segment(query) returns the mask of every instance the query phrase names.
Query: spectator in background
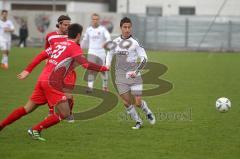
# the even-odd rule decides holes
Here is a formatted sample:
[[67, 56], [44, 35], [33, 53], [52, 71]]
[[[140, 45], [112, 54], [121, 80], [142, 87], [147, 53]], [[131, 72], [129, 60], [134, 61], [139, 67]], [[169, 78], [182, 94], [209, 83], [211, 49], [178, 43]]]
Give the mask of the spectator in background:
[[1, 14], [0, 25], [0, 48], [2, 52], [1, 68], [6, 69], [10, 68], [9, 67], [8, 62], [8, 57], [10, 52], [11, 46], [11, 36], [14, 31], [14, 26], [11, 20], [8, 20], [8, 11], [6, 10], [2, 10]]
[[20, 39], [19, 43], [19, 47], [26, 47], [27, 45], [26, 46], [26, 42], [28, 35], [28, 29], [26, 23], [27, 22], [23, 22], [19, 30], [19, 37]]

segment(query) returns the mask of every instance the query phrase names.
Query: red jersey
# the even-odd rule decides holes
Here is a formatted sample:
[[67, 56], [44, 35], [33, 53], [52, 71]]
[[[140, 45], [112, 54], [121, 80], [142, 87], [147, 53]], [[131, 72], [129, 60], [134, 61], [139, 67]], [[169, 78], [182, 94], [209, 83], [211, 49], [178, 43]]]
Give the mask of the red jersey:
[[[83, 56], [83, 52], [80, 46], [73, 41], [71, 40], [67, 40], [63, 42], [57, 42], [51, 47], [50, 47], [43, 51], [29, 64], [25, 70], [29, 72], [29, 73], [42, 61], [46, 59], [48, 59], [47, 63], [39, 77], [38, 81], [48, 81], [50, 76], [51, 75], [53, 71], [57, 69], [56, 67], [61, 63], [63, 63], [66, 59], [70, 58], [80, 65], [87, 69], [101, 72], [109, 70], [104, 66], [101, 66], [91, 62], [87, 61], [85, 57]], [[70, 71], [72, 70], [67, 70]]]
[[38, 81], [32, 94], [31, 99], [34, 103], [39, 104], [43, 104], [48, 103], [50, 109], [51, 108], [61, 101], [68, 99], [65, 94], [66, 89], [71, 91], [73, 89], [72, 84], [64, 83], [64, 79], [68, 73], [68, 71], [72, 71], [77, 65], [82, 65], [84, 68], [96, 71], [105, 71], [109, 70], [104, 66], [101, 66], [87, 61], [83, 54], [81, 47], [72, 40], [67, 40], [63, 42], [57, 42], [51, 47], [43, 51], [35, 57], [33, 61], [29, 64], [25, 70], [30, 73], [42, 60], [48, 59], [47, 63], [44, 68], [39, 77]]
[[45, 45], [45, 49], [46, 49], [51, 46], [56, 42], [60, 42], [68, 40], [67, 39], [67, 35], [60, 34], [58, 31], [54, 31], [49, 33], [48, 33], [45, 39], [46, 40]]
[[[46, 40], [45, 46], [45, 50], [46, 49], [51, 46], [52, 46], [56, 43], [62, 42], [67, 40], [67, 35], [60, 34], [58, 31], [54, 31], [49, 33], [48, 33], [45, 40]], [[71, 72], [69, 72], [64, 81], [65, 83], [75, 85], [76, 79], [76, 72], [74, 70]]]

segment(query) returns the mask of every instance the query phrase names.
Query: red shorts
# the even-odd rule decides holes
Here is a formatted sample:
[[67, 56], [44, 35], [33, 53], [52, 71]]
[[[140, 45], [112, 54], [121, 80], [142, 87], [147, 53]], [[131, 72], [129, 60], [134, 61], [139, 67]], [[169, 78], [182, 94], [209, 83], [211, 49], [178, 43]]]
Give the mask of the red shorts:
[[30, 98], [35, 104], [39, 104], [40, 105], [48, 103], [49, 106], [52, 107], [56, 105], [60, 102], [62, 101], [66, 101], [67, 99], [67, 98], [63, 92], [57, 91], [57, 90], [52, 88], [49, 84], [48, 81], [38, 81]]

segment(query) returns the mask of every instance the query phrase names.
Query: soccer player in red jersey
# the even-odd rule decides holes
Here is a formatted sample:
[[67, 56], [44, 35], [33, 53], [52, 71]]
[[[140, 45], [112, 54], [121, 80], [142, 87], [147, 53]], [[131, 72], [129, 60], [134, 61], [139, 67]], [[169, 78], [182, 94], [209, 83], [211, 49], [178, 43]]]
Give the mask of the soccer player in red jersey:
[[[52, 75], [60, 68], [60, 69], [64, 68], [64, 73], [72, 71], [73, 67], [77, 63], [87, 69], [101, 72], [108, 71], [108, 70], [105, 66], [101, 66], [87, 61], [83, 56], [82, 49], [78, 46], [81, 36], [82, 30], [82, 26], [78, 24], [73, 24], [69, 26], [68, 35], [68, 39], [63, 42], [56, 43], [51, 47], [41, 52], [31, 63], [27, 68], [18, 75], [18, 79], [24, 79], [30, 74], [34, 67], [38, 65], [43, 59], [49, 59], [38, 79], [37, 83], [31, 96], [27, 103], [23, 106], [19, 107], [9, 114], [7, 118], [0, 122], [0, 130], [29, 113], [33, 111], [40, 105], [48, 103], [48, 105], [56, 108], [58, 110], [53, 114], [52, 114], [47, 117], [42, 121], [28, 130], [28, 134], [34, 139], [45, 141], [45, 139], [41, 137], [40, 132], [45, 129], [58, 123], [62, 120], [66, 118], [70, 115], [70, 110], [65, 93], [55, 86], [54, 82], [58, 81], [57, 85], [65, 84], [64, 81], [65, 75], [61, 78]], [[72, 61], [70, 67], [60, 67], [63, 62], [68, 60]]]
[[59, 23], [55, 25], [57, 26], [55, 27], [59, 28], [55, 31], [51, 32], [47, 34], [45, 40], [46, 40], [45, 43], [45, 49], [46, 49], [52, 45], [56, 42], [59, 42], [66, 41], [67, 38], [68, 28], [71, 22], [71, 18], [69, 16], [65, 15], [61, 15], [61, 17], [60, 15], [57, 21]]
[[[55, 44], [56, 42], [60, 42], [65, 41], [67, 40], [68, 26], [69, 26], [71, 22], [71, 18], [69, 16], [65, 15], [61, 15], [57, 20], [58, 24], [57, 22], [56, 27], [59, 28], [55, 31], [48, 33], [45, 39], [45, 49], [46, 49], [51, 46]], [[65, 81], [66, 84], [75, 85], [76, 79], [76, 73], [73, 69], [73, 71], [68, 73], [64, 81]], [[74, 122], [74, 118], [72, 114], [72, 111], [74, 103], [73, 97], [71, 94], [67, 93], [66, 94], [71, 111], [71, 115], [67, 118], [68, 122]], [[54, 113], [54, 109], [53, 107], [49, 107], [49, 114], [53, 114]]]

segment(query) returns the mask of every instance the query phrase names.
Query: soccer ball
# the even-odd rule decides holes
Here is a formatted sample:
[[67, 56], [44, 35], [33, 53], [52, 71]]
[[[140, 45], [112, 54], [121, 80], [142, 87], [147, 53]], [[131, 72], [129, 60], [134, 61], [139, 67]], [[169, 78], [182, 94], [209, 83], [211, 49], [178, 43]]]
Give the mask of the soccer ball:
[[216, 100], [216, 109], [221, 112], [227, 112], [231, 107], [231, 103], [229, 99], [225, 97], [222, 97]]

